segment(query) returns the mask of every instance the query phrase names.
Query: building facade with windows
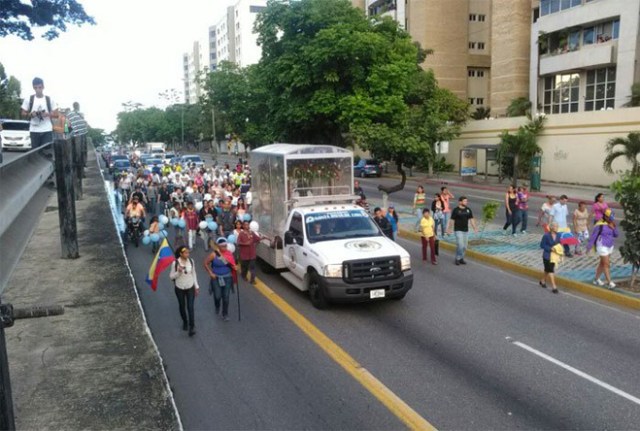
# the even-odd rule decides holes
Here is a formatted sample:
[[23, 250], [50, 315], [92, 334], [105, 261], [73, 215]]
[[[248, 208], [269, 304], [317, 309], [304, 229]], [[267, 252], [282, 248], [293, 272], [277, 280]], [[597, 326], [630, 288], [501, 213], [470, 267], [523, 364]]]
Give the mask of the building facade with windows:
[[640, 55], [639, 19], [640, 13], [640, 0], [540, 0], [534, 11], [534, 21], [531, 32], [530, 93], [532, 104], [538, 111], [548, 114], [557, 114], [607, 110], [621, 107], [629, 101], [632, 83], [640, 81], [640, 69], [638, 62]]
[[208, 55], [207, 44], [199, 41], [194, 41], [191, 50], [183, 54], [183, 84], [184, 102], [190, 104], [197, 103], [199, 98], [202, 94], [202, 90], [198, 79], [199, 73], [209, 66], [207, 59]]
[[363, 6], [361, 1], [353, 0], [354, 6], [363, 8], [368, 15], [392, 16], [423, 48], [433, 50], [422, 65], [426, 69], [432, 69], [440, 85], [450, 90], [463, 100], [467, 100], [473, 109], [491, 107], [492, 113], [503, 115], [511, 99], [527, 95], [529, 90], [529, 45], [531, 25], [532, 4], [535, 0], [366, 0]]

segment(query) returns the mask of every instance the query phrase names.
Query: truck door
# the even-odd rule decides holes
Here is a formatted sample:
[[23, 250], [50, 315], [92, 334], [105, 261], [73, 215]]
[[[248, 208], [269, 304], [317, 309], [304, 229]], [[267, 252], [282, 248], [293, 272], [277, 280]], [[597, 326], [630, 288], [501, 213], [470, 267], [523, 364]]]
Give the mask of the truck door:
[[283, 259], [288, 269], [294, 274], [301, 279], [303, 279], [306, 271], [305, 270], [303, 255], [304, 251], [302, 244], [304, 244], [303, 222], [302, 215], [298, 212], [294, 212], [289, 222], [288, 231], [293, 235], [294, 240], [291, 244], [286, 244], [284, 248]]

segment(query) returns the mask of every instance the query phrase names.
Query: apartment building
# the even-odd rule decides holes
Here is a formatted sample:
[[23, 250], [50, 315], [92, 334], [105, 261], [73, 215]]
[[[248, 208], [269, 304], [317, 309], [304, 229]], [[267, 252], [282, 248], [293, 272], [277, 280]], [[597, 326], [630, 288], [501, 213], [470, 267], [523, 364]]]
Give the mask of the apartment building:
[[201, 87], [198, 79], [199, 73], [209, 66], [207, 60], [208, 55], [207, 44], [199, 41], [194, 41], [190, 50], [183, 54], [183, 84], [184, 102], [190, 104], [198, 103], [197, 102], [202, 93]]
[[640, 55], [639, 21], [640, 9], [640, 0], [541, 0], [534, 10], [535, 21], [531, 35], [531, 54], [530, 89], [533, 105], [543, 112], [551, 114], [617, 109], [629, 101], [632, 83], [640, 81], [640, 69], [637, 63]]
[[[364, 0], [367, 15], [391, 16], [424, 48], [433, 50], [422, 66], [433, 70], [440, 85], [450, 90], [464, 100], [468, 101], [473, 109], [481, 107], [491, 107], [493, 114], [503, 115], [511, 99], [528, 95], [529, 47], [532, 7], [532, 0]], [[362, 7], [360, 1], [353, 0], [354, 7]]]

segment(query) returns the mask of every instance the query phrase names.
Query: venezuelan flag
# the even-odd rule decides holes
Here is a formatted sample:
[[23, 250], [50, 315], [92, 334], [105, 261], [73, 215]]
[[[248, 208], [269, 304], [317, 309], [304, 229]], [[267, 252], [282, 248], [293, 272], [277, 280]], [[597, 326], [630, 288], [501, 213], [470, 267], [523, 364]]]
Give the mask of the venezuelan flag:
[[168, 243], [166, 237], [162, 242], [158, 251], [151, 265], [147, 276], [146, 281], [151, 287], [154, 292], [157, 288], [159, 275], [175, 261], [174, 255]]

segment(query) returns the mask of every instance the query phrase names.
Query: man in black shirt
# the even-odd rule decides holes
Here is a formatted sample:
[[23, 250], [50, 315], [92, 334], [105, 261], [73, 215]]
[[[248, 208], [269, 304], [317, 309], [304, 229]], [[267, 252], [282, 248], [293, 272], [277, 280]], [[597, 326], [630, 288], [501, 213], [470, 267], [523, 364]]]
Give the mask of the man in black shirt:
[[393, 239], [392, 227], [390, 223], [383, 213], [381, 207], [376, 207], [374, 210], [374, 221], [378, 224], [382, 231], [384, 235], [391, 239]]
[[453, 209], [447, 229], [448, 234], [452, 232], [452, 224], [457, 246], [456, 248], [455, 265], [466, 264], [464, 257], [468, 243], [469, 223], [470, 221], [475, 233], [479, 232], [471, 209], [467, 207], [468, 202], [466, 196], [461, 196], [457, 207]]

